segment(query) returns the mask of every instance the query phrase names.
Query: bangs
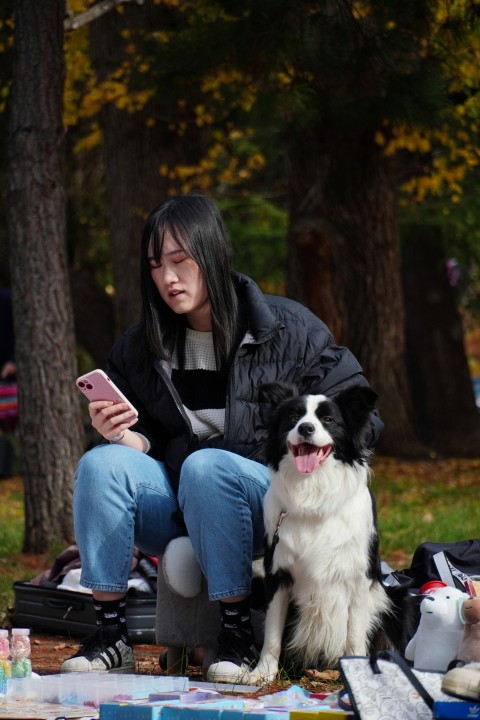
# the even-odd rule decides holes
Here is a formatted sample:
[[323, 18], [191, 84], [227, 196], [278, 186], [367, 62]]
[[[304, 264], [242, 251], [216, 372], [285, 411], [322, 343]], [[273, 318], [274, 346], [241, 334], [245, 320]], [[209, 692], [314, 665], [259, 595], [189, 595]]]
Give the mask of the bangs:
[[167, 219], [163, 222], [159, 222], [152, 230], [146, 250], [146, 254], [145, 261], [148, 263], [149, 258], [153, 258], [156, 263], [160, 261], [166, 234], [169, 233], [175, 242], [187, 255], [191, 257], [191, 252], [186, 237], [188, 237], [186, 233], [181, 233], [178, 228], [178, 224], [173, 224]]

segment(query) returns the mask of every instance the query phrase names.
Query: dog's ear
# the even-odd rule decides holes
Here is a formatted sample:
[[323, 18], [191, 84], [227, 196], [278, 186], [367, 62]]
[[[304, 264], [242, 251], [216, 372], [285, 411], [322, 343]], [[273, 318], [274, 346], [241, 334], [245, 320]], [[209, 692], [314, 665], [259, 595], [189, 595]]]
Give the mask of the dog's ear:
[[349, 427], [355, 433], [359, 433], [364, 430], [368, 423], [371, 413], [375, 408], [375, 404], [378, 397], [377, 393], [367, 386], [354, 385], [344, 390], [339, 393], [335, 400], [341, 411], [343, 416]]
[[294, 385], [289, 385], [279, 382], [274, 382], [270, 383], [265, 383], [259, 386], [258, 395], [259, 410], [263, 422], [266, 423], [281, 403], [288, 399], [298, 396], [298, 388]]

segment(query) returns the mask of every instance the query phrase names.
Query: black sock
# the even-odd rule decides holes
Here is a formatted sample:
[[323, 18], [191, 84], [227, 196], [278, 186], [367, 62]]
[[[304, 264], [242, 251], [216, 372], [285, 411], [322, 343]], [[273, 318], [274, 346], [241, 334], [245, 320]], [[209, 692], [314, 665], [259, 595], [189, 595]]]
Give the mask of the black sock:
[[97, 626], [110, 627], [116, 627], [125, 642], [127, 638], [126, 611], [126, 595], [118, 600], [106, 601], [101, 601], [94, 598], [94, 608], [96, 613], [97, 621], [96, 619]]
[[239, 630], [244, 631], [250, 634], [253, 634], [251, 622], [250, 603], [250, 599], [248, 596], [246, 599], [236, 602], [226, 602], [220, 601], [220, 605], [222, 622], [222, 627], [226, 629]]

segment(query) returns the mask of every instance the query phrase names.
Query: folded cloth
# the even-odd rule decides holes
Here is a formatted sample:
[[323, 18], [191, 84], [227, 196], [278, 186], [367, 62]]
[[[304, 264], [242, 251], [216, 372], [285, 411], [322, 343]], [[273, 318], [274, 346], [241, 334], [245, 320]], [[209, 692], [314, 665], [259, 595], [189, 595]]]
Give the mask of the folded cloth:
[[81, 573], [81, 568], [76, 568], [78, 569], [73, 569], [67, 572], [62, 581], [57, 587], [57, 589], [66, 590], [85, 593], [86, 594], [91, 594], [92, 590], [81, 585], [80, 581]]

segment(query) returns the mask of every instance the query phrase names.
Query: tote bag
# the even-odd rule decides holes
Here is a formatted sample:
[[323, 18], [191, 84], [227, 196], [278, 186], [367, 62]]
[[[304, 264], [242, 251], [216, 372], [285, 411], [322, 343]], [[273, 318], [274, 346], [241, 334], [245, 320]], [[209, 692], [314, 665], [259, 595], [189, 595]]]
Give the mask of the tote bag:
[[384, 650], [376, 653], [370, 657], [342, 657], [339, 662], [340, 674], [354, 711], [361, 720], [431, 720], [434, 700], [453, 701], [452, 697], [441, 692], [442, 673], [412, 670], [401, 656], [392, 651]]

